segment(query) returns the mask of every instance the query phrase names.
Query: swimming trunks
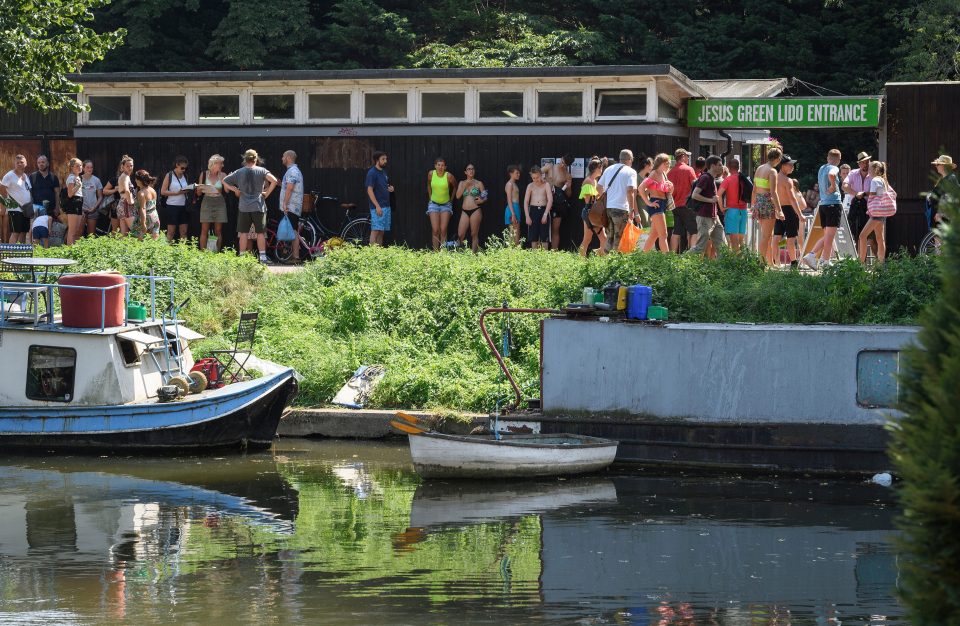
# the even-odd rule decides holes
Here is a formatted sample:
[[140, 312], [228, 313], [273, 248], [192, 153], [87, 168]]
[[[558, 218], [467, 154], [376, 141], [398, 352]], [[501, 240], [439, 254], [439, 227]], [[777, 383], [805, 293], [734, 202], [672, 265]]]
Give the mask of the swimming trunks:
[[529, 212], [532, 223], [528, 227], [528, 232], [527, 239], [531, 242], [550, 242], [550, 228], [549, 219], [547, 224], [540, 223], [546, 210], [546, 206], [540, 206], [530, 205]]
[[512, 202], [510, 206], [505, 207], [504, 220], [505, 225], [509, 225], [513, 222], [520, 223], [521, 219], [520, 207], [519, 202]]

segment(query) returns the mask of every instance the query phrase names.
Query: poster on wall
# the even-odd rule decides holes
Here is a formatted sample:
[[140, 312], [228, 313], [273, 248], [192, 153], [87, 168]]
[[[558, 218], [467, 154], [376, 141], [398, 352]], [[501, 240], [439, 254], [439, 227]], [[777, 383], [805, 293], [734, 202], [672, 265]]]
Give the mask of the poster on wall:
[[[575, 179], [583, 179], [585, 176], [585, 166], [587, 158], [575, 158], [570, 167], [571, 176]], [[561, 164], [563, 160], [561, 156], [556, 158], [540, 158], [541, 168], [549, 165]]]

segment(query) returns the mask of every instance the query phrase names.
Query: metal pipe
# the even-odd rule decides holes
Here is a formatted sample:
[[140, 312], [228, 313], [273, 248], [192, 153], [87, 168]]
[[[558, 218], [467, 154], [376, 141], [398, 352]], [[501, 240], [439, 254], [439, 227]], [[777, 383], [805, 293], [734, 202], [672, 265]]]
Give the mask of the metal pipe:
[[719, 130], [718, 133], [721, 136], [727, 139], [727, 149], [720, 155], [725, 164], [728, 155], [730, 155], [733, 151], [733, 140], [731, 136], [724, 130]]
[[520, 389], [508, 369], [504, 360], [490, 336], [485, 324], [485, 317], [490, 314], [497, 313], [521, 313], [544, 314], [558, 314], [562, 312], [554, 309], [533, 309], [500, 307], [502, 308], [489, 308], [484, 310], [481, 314], [479, 320], [482, 334], [501, 369], [512, 386], [515, 396], [515, 403], [506, 407], [509, 409], [514, 409], [518, 407], [522, 401], [522, 394]]

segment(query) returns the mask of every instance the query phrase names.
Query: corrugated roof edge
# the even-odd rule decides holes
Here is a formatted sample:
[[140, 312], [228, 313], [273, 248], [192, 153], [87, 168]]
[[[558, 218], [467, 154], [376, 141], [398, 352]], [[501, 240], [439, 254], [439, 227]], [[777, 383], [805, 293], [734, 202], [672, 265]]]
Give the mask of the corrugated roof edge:
[[222, 82], [245, 82], [263, 80], [279, 81], [394, 79], [442, 78], [530, 78], [612, 76], [670, 76], [694, 90], [699, 91], [690, 79], [670, 65], [586, 66], [499, 68], [364, 69], [356, 70], [285, 70], [239, 71], [175, 72], [127, 72], [70, 74], [70, 79], [80, 83], [123, 82], [184, 82], [199, 81]]

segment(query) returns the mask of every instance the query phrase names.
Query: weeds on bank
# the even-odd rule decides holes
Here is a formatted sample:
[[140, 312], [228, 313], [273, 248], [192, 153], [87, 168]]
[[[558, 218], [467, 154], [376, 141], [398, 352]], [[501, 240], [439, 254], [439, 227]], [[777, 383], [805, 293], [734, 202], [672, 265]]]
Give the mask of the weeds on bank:
[[[141, 242], [126, 238], [102, 238], [55, 250], [79, 261], [82, 272], [111, 268], [124, 272], [168, 274], [177, 278], [178, 299], [193, 298], [184, 315], [195, 328], [211, 337], [194, 352], [230, 345], [239, 311], [259, 308], [258, 355], [294, 367], [304, 376], [299, 403], [309, 405], [326, 404], [360, 364], [381, 363], [388, 372], [373, 394], [372, 406], [420, 408], [447, 407], [485, 412], [510, 393], [481, 335], [477, 318], [483, 309], [507, 303], [517, 308], [557, 308], [580, 299], [584, 286], [601, 287], [610, 281], [653, 286], [655, 303], [668, 307], [671, 320], [709, 322], [911, 324], [940, 287], [933, 258], [892, 257], [880, 268], [868, 271], [854, 261], [841, 263], [820, 275], [765, 270], [756, 256], [726, 254], [715, 260], [655, 253], [593, 257], [585, 261], [576, 255], [496, 246], [482, 253], [432, 253], [401, 248], [342, 248], [292, 274], [267, 275], [252, 257], [202, 252], [189, 245]], [[512, 346], [510, 368], [525, 391], [535, 396], [539, 383], [539, 315], [511, 315]], [[501, 347], [501, 320], [495, 315], [487, 321], [497, 347]]]

